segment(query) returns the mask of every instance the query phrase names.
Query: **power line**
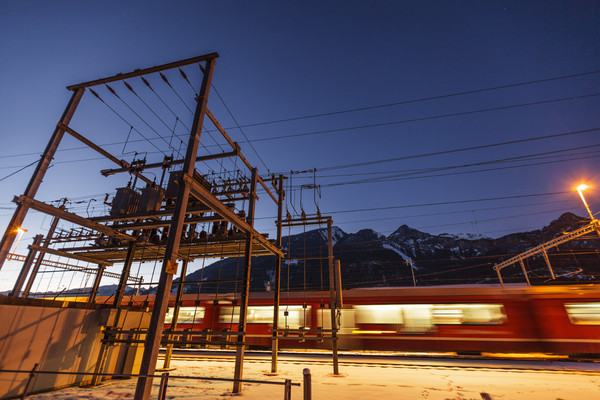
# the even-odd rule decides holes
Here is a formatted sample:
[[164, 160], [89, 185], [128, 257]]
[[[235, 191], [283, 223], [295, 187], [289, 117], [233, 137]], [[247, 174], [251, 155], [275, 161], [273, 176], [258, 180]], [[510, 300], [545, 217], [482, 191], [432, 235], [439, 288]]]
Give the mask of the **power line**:
[[252, 143], [254, 141], [250, 141], [240, 125], [238, 123], [233, 114], [218, 91], [213, 85], [213, 89], [221, 101], [227, 111], [237, 126], [238, 129], [242, 134], [246, 140], [246, 143], [248, 143], [262, 164], [264, 166], [268, 173], [270, 173], [270, 171], [266, 164], [260, 155], [257, 151]]
[[90, 88], [90, 92], [98, 99], [115, 114], [124, 122], [137, 132], [148, 142], [160, 152], [164, 154], [165, 153], [137, 129], [131, 124], [119, 113], [112, 107], [101, 98], [94, 90]]
[[489, 201], [504, 200], [522, 198], [537, 197], [561, 195], [572, 193], [568, 191], [564, 191], [560, 192], [541, 193], [533, 194], [529, 194], [497, 197], [452, 201], [428, 203], [415, 204], [368, 208], [348, 210], [344, 210], [328, 212], [327, 214], [335, 214], [350, 213], [372, 211], [386, 210], [408, 208], [435, 206], [457, 204], [472, 203]]
[[0, 181], [3, 181], [8, 178], [16, 174], [33, 165], [39, 162], [39, 159], [31, 163], [1, 178], [0, 177]]
[[470, 151], [501, 146], [528, 142], [555, 138], [599, 131], [599, 127], [587, 129], [563, 132], [560, 133], [513, 140], [482, 145], [445, 150], [391, 158], [374, 160], [370, 161], [355, 163], [338, 165], [326, 167], [320, 167], [316, 169], [319, 171], [328, 171], [363, 166], [379, 164], [391, 162], [407, 160], [454, 153]]
[[[475, 212], [490, 211], [496, 211], [505, 209], [520, 208], [533, 206], [538, 207], [544, 205], [566, 203], [577, 203], [577, 199], [570, 199], [566, 200], [550, 201], [521, 204], [506, 206], [501, 206], [482, 208], [440, 212], [405, 215], [401, 216], [393, 216], [382, 218], [372, 218], [359, 220], [341, 221], [336, 221], [335, 226], [347, 225], [364, 222], [385, 221], [406, 219], [413, 218], [431, 217], [458, 214], [463, 214]], [[276, 217], [257, 217], [256, 220], [267, 219], [273, 220]], [[266, 231], [274, 231], [277, 229], [273, 228], [271, 229], [263, 229]]]
[[503, 110], [531, 106], [581, 99], [600, 96], [600, 93], [594, 93], [577, 96], [574, 96], [547, 100], [503, 106], [480, 109], [453, 113], [443, 114], [407, 119], [403, 120], [353, 126], [324, 130], [291, 134], [267, 137], [263, 138], [253, 139], [252, 142], [259, 142], [309, 136], [330, 133], [334, 133], [360, 129], [380, 127], [415, 122], [431, 120], [459, 116], [469, 115], [493, 111]]
[[480, 169], [477, 170], [447, 173], [421, 176], [403, 177], [377, 180], [361, 182], [339, 183], [334, 183], [320, 186], [323, 187], [339, 186], [349, 184], [379, 183], [385, 182], [405, 180], [412, 180], [448, 176], [462, 175], [467, 174], [483, 172], [495, 171], [518, 168], [541, 165], [553, 164], [600, 157], [600, 155], [589, 156], [577, 157], [568, 159], [548, 161], [533, 163], [501, 167]]
[[[199, 94], [194, 87], [183, 70], [179, 68], [180, 75], [189, 86], [193, 92], [198, 102], [199, 99]], [[217, 140], [212, 135], [210, 130], [209, 130], [203, 125], [202, 127], [203, 131], [208, 135], [215, 144], [215, 145], [219, 147], [221, 151], [225, 151], [221, 144], [219, 144]], [[223, 161], [222, 159], [218, 161], [221, 168], [220, 174], [222, 174], [226, 171], [223, 165]], [[229, 159], [233, 163], [234, 169], [238, 169], [236, 163]], [[202, 144], [203, 147], [209, 152], [207, 146]], [[200, 70], [204, 73], [204, 71], [201, 66]], [[211, 85], [213, 88], [215, 87]]]
[[161, 136], [159, 132], [155, 129], [127, 103], [118, 95], [114, 89], [107, 84], [104, 86], [115, 96], [136, 116], [161, 139], [171, 148], [176, 151], [174, 147], [170, 145], [163, 136]]
[[547, 82], [560, 80], [570, 78], [586, 76], [600, 73], [600, 70], [593, 71], [554, 77], [508, 84], [485, 88], [463, 91], [440, 95], [407, 100], [384, 104], [361, 107], [316, 114], [281, 119], [242, 125], [242, 127], [249, 127], [273, 124], [298, 120], [308, 119], [341, 114], [362, 111], [408, 104], [441, 99], [465, 95], [479, 93], [501, 89], [509, 88]]
[[[585, 152], [577, 154], [560, 155], [560, 157], [566, 157], [571, 156], [571, 158], [545, 161], [498, 167], [448, 173], [416, 176], [409, 176], [437, 171], [441, 171], [460, 168], [465, 168], [474, 166], [498, 163], [507, 162], [534, 160], [537, 158], [528, 158], [528, 156], [516, 157], [513, 159], [504, 159], [487, 161], [483, 162], [443, 167], [436, 168], [432, 168], [428, 171], [409, 172], [377, 178], [365, 179], [325, 184], [319, 185], [322, 187], [331, 187], [355, 184], [374, 183], [378, 183], [405, 180], [412, 180], [436, 177], [468, 174], [480, 172], [486, 172], [525, 167], [566, 162], [599, 157], [599, 155], [584, 155], [587, 154], [598, 154], [598, 150], [591, 152]], [[547, 157], [538, 157], [538, 159], [549, 158]], [[542, 154], [549, 154], [553, 152], [541, 153]], [[595, 147], [600, 145], [588, 146]]]
[[[599, 147], [600, 143], [595, 145], [591, 145], [552, 151], [512, 157], [465, 164], [437, 167], [409, 169], [390, 171], [380, 171], [340, 174], [320, 175], [319, 178], [346, 177], [353, 176], [376, 175], [389, 175], [380, 177], [381, 178], [388, 178], [398, 176], [412, 175], [432, 172], [436, 172], [449, 169], [462, 168], [490, 164], [526, 161], [571, 156], [578, 155], [595, 154], [599, 151], [584, 152], [569, 154], [556, 154], [575, 150], [586, 149], [592, 147]], [[402, 174], [400, 175], [391, 175], [389, 174]]]

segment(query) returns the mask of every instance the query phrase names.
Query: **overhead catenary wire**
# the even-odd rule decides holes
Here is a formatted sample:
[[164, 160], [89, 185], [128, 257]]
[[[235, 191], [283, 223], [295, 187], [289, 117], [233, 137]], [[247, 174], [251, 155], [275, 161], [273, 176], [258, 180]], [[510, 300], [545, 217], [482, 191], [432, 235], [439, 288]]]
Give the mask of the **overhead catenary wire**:
[[408, 171], [386, 176], [350, 181], [346, 181], [327, 184], [321, 184], [322, 187], [328, 187], [348, 185], [353, 184], [378, 183], [405, 180], [411, 180], [436, 177], [467, 174], [479, 172], [485, 172], [534, 166], [566, 162], [585, 159], [600, 157], [599, 151], [585, 152], [577, 154], [570, 154], [560, 155], [560, 157], [571, 157], [564, 159], [559, 159], [514, 165], [503, 166], [481, 169], [440, 174], [424, 175], [419, 175], [434, 172], [438, 172], [456, 169], [510, 162], [519, 162], [532, 160], [545, 159], [550, 158], [541, 155], [555, 154], [564, 151], [570, 151], [574, 149], [583, 149], [589, 147], [596, 147], [600, 145], [591, 145], [565, 150], [560, 150], [523, 156], [502, 159], [483, 161], [484, 162], [438, 167], [420, 171], [418, 170]]
[[482, 145], [465, 147], [418, 154], [391, 158], [374, 160], [370, 161], [326, 167], [319, 167], [320, 172], [326, 171], [370, 165], [405, 160], [455, 153], [482, 149], [528, 142], [534, 141], [545, 140], [555, 138], [599, 131], [600, 127], [596, 128], [593, 128], [581, 130], [562, 132], [560, 133], [513, 140]]
[[[175, 137], [179, 140], [180, 144], [179, 148], [177, 151], [181, 158], [180, 148], [186, 145], [180, 136], [175, 134], [175, 129], [178, 122], [182, 124], [186, 129], [187, 131], [191, 131], [190, 129], [183, 121], [164, 100], [152, 87], [148, 81], [141, 76], [142, 81], [155, 95], [165, 106], [171, 113], [175, 118], [175, 126], [172, 128], [165, 122], [161, 119], [166, 128], [172, 132], [171, 139]], [[170, 83], [164, 74], [161, 73], [161, 78], [171, 89], [177, 96], [186, 106], [193, 116], [194, 112], [187, 106], [187, 104], [172, 85]], [[208, 152], [209, 152], [208, 148], [201, 142], [198, 144]], [[210, 165], [204, 161], [204, 165], [210, 170]], [[171, 140], [167, 143], [171, 148], [176, 149], [172, 146]]]
[[[260, 142], [310, 136], [319, 135], [330, 133], [336, 133], [362, 129], [396, 125], [424, 121], [460, 116], [477, 114], [482, 113], [510, 109], [560, 102], [600, 96], [600, 92], [582, 95], [546, 100], [502, 106], [465, 111], [452, 113], [440, 114], [401, 120], [350, 126], [346, 127], [315, 131], [281, 135], [252, 139], [252, 143]], [[251, 142], [247, 141], [242, 143]]]
[[[179, 68], [180, 75], [189, 86], [193, 92], [197, 100], [199, 100], [199, 94], [196, 89], [192, 84], [183, 70]], [[224, 152], [225, 151], [222, 145], [218, 142], [207, 128], [204, 125], [202, 128], [204, 133], [206, 133], [220, 150]], [[218, 161], [221, 168], [221, 174], [225, 170], [223, 165], [223, 161], [222, 159]], [[236, 163], [232, 161], [233, 165], [236, 170]], [[203, 145], [207, 151], [209, 151], [207, 147]], [[202, 73], [204, 72], [201, 67]], [[173, 87], [172, 90], [176, 90]]]
[[496, 164], [525, 161], [546, 159], [559, 157], [576, 156], [596, 154], [598, 150], [567, 154], [557, 154], [577, 150], [581, 150], [596, 147], [600, 147], [600, 143], [572, 148], [523, 155], [500, 159], [496, 159], [473, 163], [436, 167], [396, 170], [346, 173], [347, 174], [331, 174], [320, 175], [321, 178], [346, 177], [354, 176], [377, 175], [389, 175], [370, 179], [388, 178], [411, 175], [442, 171], [449, 169], [463, 168], [491, 164]]
[[561, 80], [565, 79], [599, 74], [600, 70], [595, 70], [586, 72], [539, 79], [489, 87], [432, 96], [375, 105], [347, 109], [321, 113], [260, 122], [242, 125], [242, 127], [251, 127], [308, 119], [342, 114], [369, 110], [416, 103], [442, 99], [503, 89]]
[[[268, 167], [260, 155], [255, 148], [252, 143], [254, 141], [250, 141], [239, 123], [228, 106], [219, 92], [213, 84], [210, 84], [212, 88], [217, 95], [220, 100], [232, 119], [236, 125], [237, 128], [244, 137], [247, 143], [249, 144], [263, 166], [264, 166], [268, 173], [271, 173]], [[204, 70], [201, 64], [198, 64], [199, 68], [204, 74]]]
[[[136, 111], [129, 104], [123, 100], [121, 96], [119, 96], [113, 88], [107, 84], [104, 86], [125, 105], [131, 112], [135, 115], [150, 129], [171, 148], [175, 151], [178, 151], [174, 147], [170, 145], [168, 141], [149, 123]], [[166, 129], [169, 129], [168, 125]], [[180, 157], [182, 155], [179, 153]]]
[[[38, 159], [29, 164], [24, 166], [16, 171], [13, 172], [1, 178], [0, 177], [0, 181], [3, 181], [14, 175], [39, 162], [40, 160]], [[40, 158], [41, 160], [41, 157]]]
[[572, 193], [569, 191], [562, 191], [560, 192], [536, 193], [518, 195], [491, 197], [487, 198], [471, 199], [437, 202], [402, 205], [356, 209], [347, 210], [329, 211], [328, 214], [336, 214], [351, 213], [371, 211], [386, 210], [408, 208], [413, 208], [434, 206], [455, 204], [459, 204], [483, 202], [501, 200], [505, 200], [522, 198], [539, 197], [562, 195]]
[[107, 107], [115, 114], [124, 122], [129, 126], [133, 128], [137, 133], [155, 148], [160, 152], [166, 155], [165, 152], [158, 147], [136, 128], [130, 123], [118, 112], [111, 106], [103, 100], [97, 92], [90, 88], [90, 92]]

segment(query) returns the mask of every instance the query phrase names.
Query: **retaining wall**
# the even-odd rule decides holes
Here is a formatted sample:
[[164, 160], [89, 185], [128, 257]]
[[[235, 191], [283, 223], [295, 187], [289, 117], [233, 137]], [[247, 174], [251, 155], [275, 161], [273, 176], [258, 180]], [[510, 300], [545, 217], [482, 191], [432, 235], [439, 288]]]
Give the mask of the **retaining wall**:
[[[110, 323], [115, 314], [115, 310], [73, 302], [64, 302], [30, 299], [18, 299], [0, 296], [0, 370], [10, 369], [31, 370], [37, 362], [40, 370], [74, 372], [94, 372], [101, 347], [102, 327]], [[111, 346], [104, 373], [138, 373], [142, 346], [128, 346], [124, 344]], [[42, 374], [36, 376], [29, 390], [30, 393], [50, 390], [73, 385], [86, 384], [91, 381], [91, 376]], [[0, 398], [8, 398], [20, 396], [30, 375], [23, 374], [0, 372]], [[150, 316], [149, 312], [137, 311], [128, 311], [121, 314], [121, 326], [126, 329], [147, 327]]]

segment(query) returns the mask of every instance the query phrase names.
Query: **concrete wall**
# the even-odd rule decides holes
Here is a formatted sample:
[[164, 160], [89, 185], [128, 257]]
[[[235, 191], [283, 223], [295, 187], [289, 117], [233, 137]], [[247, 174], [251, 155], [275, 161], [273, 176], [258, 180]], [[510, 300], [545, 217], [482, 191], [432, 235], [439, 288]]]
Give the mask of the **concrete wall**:
[[[114, 314], [114, 310], [82, 308], [81, 304], [62, 302], [48, 302], [25, 299], [14, 299], [0, 298], [0, 369], [31, 370], [37, 362], [41, 371], [94, 372], [101, 347], [101, 328], [106, 325]], [[109, 356], [105, 372], [116, 373], [136, 373], [140, 366], [131, 361], [138, 359], [142, 346], [128, 346], [124, 344], [110, 347]], [[85, 384], [91, 380], [91, 376], [39, 374], [35, 377], [29, 393], [48, 390], [78, 384]], [[0, 398], [8, 398], [22, 394], [29, 374], [6, 373], [0, 371]], [[137, 311], [129, 311], [122, 314], [125, 329], [148, 327], [149, 313]]]

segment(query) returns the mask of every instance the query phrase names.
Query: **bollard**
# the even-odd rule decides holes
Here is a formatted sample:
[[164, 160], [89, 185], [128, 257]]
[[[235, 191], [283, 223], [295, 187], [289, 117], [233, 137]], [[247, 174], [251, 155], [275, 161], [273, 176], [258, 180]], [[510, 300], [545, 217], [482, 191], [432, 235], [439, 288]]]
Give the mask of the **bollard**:
[[311, 392], [312, 394], [311, 385], [311, 376], [310, 369], [304, 367], [303, 372], [303, 376], [304, 380], [303, 384], [304, 396], [304, 400], [311, 400], [312, 397]]
[[285, 380], [284, 391], [284, 400], [291, 400], [291, 380], [287, 379]]
[[166, 393], [168, 384], [169, 372], [165, 372], [161, 375], [161, 379], [159, 387], [158, 399], [156, 400], [165, 400], [166, 398]]
[[39, 365], [37, 362], [32, 369], [29, 375], [29, 377], [24, 389], [24, 390], [21, 396], [21, 400], [24, 400], [26, 397], [30, 387], [32, 381], [36, 374], [37, 369]]

